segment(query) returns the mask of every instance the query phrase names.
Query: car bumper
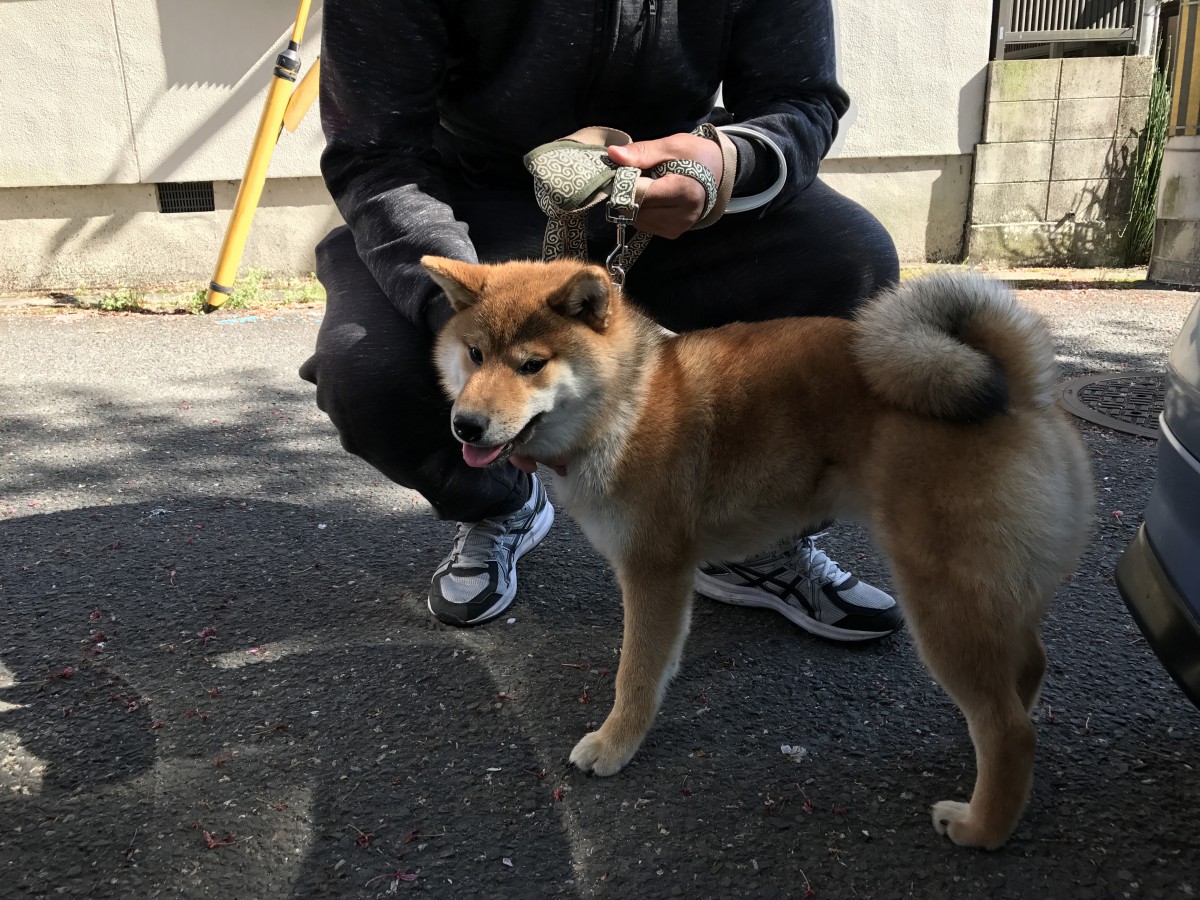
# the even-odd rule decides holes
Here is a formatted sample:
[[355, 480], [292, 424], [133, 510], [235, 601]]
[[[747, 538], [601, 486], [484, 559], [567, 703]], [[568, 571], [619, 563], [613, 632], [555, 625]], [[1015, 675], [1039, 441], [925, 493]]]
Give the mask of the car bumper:
[[1136, 623], [1167, 670], [1196, 706], [1200, 708], [1200, 624], [1165, 571], [1143, 525], [1118, 562], [1116, 580], [1119, 590]]

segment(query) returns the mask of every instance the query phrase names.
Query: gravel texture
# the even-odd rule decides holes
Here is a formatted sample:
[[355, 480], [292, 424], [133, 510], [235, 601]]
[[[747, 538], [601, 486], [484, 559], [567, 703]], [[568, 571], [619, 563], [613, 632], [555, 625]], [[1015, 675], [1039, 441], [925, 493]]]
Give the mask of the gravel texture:
[[[456, 897], [1185, 898], [1200, 894], [1200, 717], [1161, 668], [1117, 596], [1111, 570], [1138, 523], [1155, 476], [1155, 443], [1083, 423], [1100, 495], [1091, 547], [1045, 623], [1051, 664], [1037, 717], [1039, 752], [1031, 806], [1007, 847], [991, 854], [955, 849], [931, 830], [928, 805], [969, 793], [974, 761], [961, 716], [920, 665], [906, 633], [866, 647], [845, 647], [810, 637], [770, 613], [698, 601], [684, 664], [649, 740], [625, 771], [608, 780], [586, 778], [565, 765], [570, 747], [609, 710], [620, 635], [620, 603], [611, 574], [564, 514], [545, 544], [521, 565], [522, 592], [508, 616], [478, 630], [455, 630], [433, 622], [423, 604], [428, 577], [453, 532], [419, 499], [346, 454], [295, 371], [314, 341], [319, 313], [186, 317], [30, 312], [11, 304], [0, 318], [0, 896], [123, 897], [452, 896]], [[1021, 292], [1050, 322], [1060, 344], [1065, 375], [1159, 368], [1196, 294], [1047, 283]], [[861, 530], [837, 525], [826, 542], [833, 557], [885, 588], [887, 573]]]

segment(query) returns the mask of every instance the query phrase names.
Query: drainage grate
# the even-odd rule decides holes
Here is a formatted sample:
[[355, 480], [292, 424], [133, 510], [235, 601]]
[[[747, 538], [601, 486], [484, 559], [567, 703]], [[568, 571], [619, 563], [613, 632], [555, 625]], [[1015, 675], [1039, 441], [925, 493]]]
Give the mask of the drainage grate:
[[1135, 372], [1114, 376], [1083, 376], [1061, 384], [1061, 399], [1066, 408], [1076, 416], [1118, 431], [1151, 438], [1158, 438], [1158, 418], [1164, 407], [1165, 377], [1164, 373]]
[[209, 212], [215, 210], [213, 184], [210, 180], [201, 182], [175, 183], [161, 183], [156, 185], [160, 212], [165, 214], [195, 212]]

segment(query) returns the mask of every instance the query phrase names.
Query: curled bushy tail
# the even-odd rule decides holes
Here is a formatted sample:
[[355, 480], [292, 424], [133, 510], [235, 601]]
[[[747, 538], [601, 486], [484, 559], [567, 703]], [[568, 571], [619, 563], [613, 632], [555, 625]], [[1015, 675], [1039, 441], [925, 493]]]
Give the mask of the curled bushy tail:
[[982, 276], [956, 273], [934, 275], [907, 281], [871, 300], [856, 316], [857, 332], [854, 350], [861, 371], [871, 390], [885, 402], [920, 415], [956, 422], [977, 422], [991, 415], [1052, 404], [1057, 375], [1053, 344], [1040, 316], [1020, 306], [1011, 292], [1002, 283]]

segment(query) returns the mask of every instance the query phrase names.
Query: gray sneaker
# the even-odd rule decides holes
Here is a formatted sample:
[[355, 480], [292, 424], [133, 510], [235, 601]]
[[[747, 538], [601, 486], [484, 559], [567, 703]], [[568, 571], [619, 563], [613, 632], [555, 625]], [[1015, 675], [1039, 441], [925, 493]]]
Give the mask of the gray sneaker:
[[543, 539], [553, 523], [554, 513], [543, 486], [536, 476], [531, 476], [531, 496], [524, 506], [509, 515], [459, 525], [453, 549], [435, 571], [428, 596], [428, 608], [442, 622], [458, 626], [478, 625], [501, 615], [512, 603], [517, 592], [516, 562]]
[[809, 536], [738, 563], [707, 564], [696, 572], [696, 591], [702, 595], [729, 604], [773, 609], [803, 629], [819, 636], [840, 641], [862, 641], [883, 637], [896, 631], [902, 625], [900, 610], [891, 596], [844, 571], [821, 550], [816, 547], [816, 540], [824, 534]]

